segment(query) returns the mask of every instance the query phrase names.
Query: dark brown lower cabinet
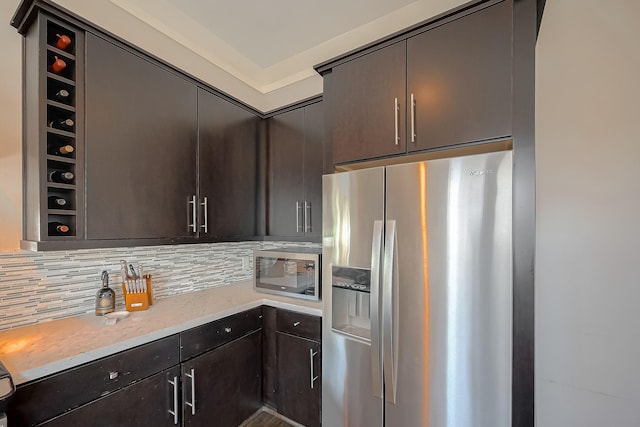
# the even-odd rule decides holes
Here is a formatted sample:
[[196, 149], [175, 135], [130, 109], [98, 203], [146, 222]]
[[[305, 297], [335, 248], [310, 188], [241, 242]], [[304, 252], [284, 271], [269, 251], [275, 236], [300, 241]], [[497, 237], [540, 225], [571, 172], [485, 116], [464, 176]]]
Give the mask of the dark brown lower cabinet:
[[[18, 386], [9, 403], [7, 416], [11, 426], [29, 426], [49, 422], [53, 425], [71, 425], [129, 426], [144, 425], [144, 418], [161, 420], [170, 408], [169, 393], [173, 392], [166, 379], [166, 373], [175, 371], [175, 375], [179, 375], [179, 335], [172, 335], [53, 375], [48, 377]], [[126, 413], [133, 406], [142, 414], [139, 422], [136, 413]], [[105, 420], [88, 423], [81, 422], [88, 419]], [[118, 422], [112, 420], [123, 420]]]
[[174, 406], [180, 401], [174, 400], [175, 387], [179, 387], [178, 383], [173, 380], [179, 376], [179, 367], [176, 366], [110, 394], [44, 423], [42, 425], [49, 427], [96, 426], [173, 426], [179, 421], [168, 411], [180, 410]]
[[263, 404], [277, 410], [276, 394], [277, 380], [277, 368], [276, 364], [277, 360], [276, 337], [276, 320], [277, 310], [275, 307], [263, 306], [263, 368], [263, 375], [262, 379], [263, 389]]
[[320, 342], [280, 332], [276, 332], [277, 350], [277, 400], [278, 412], [290, 419], [309, 427], [321, 426], [321, 412], [320, 408], [321, 396], [321, 347]]
[[19, 386], [9, 402], [7, 410], [9, 426], [45, 425], [49, 427], [86, 426], [110, 427], [139, 426], [200, 426], [237, 427], [264, 405], [273, 406], [281, 414], [308, 427], [320, 426], [321, 375], [320, 318], [271, 307], [258, 307], [149, 343]]
[[185, 426], [199, 426], [236, 427], [260, 408], [262, 403], [262, 331], [259, 330], [201, 355], [182, 364], [183, 416]]
[[284, 309], [263, 306], [263, 403], [290, 419], [308, 427], [320, 426], [321, 422], [321, 318]]

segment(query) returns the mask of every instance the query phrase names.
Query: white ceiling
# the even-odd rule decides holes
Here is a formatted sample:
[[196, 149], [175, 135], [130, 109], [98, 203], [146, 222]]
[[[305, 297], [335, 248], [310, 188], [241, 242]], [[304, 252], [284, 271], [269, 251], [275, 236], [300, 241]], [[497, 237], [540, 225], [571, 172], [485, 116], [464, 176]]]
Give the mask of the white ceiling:
[[[225, 1], [221, 0], [206, 2], [195, 0], [157, 0], [152, 2], [155, 7], [151, 13], [177, 30], [181, 29], [183, 33], [195, 36], [194, 27], [199, 26], [201, 30], [208, 32], [210, 41], [222, 41], [248, 60], [260, 67], [265, 68], [305, 51], [353, 29], [361, 26], [414, 2], [413, 0], [352, 0], [348, 1], [338, 0], [308, 1], [292, 0], [255, 1], [249, 0]], [[190, 21], [191, 27], [176, 26], [175, 17], [179, 15], [186, 21]], [[123, 0], [131, 4], [143, 5], [151, 0]], [[162, 4], [162, 8], [157, 8], [158, 4]]]
[[[322, 92], [322, 80], [313, 69], [314, 65], [429, 18], [466, 2], [460, 0], [172, 0], [55, 0], [61, 5], [220, 89], [263, 111], [267, 111]], [[140, 21], [147, 25], [130, 25]]]

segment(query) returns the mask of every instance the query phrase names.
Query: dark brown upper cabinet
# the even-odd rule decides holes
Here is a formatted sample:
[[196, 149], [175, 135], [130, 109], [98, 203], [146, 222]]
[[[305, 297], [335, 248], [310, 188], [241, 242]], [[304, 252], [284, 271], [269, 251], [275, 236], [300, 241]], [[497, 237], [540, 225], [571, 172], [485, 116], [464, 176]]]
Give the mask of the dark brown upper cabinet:
[[405, 80], [406, 44], [402, 41], [337, 66], [324, 79], [324, 99], [327, 117], [327, 136], [332, 145], [333, 163], [343, 163], [356, 160], [404, 153], [406, 149], [405, 126], [405, 104], [406, 84]]
[[305, 121], [304, 184], [305, 200], [307, 203], [307, 210], [304, 217], [305, 235], [309, 237], [316, 237], [321, 238], [322, 234], [322, 176], [327, 165], [324, 163], [325, 155], [325, 111], [323, 102], [319, 102], [305, 107]]
[[198, 158], [199, 196], [197, 202], [198, 232], [202, 239], [255, 237], [258, 233], [257, 229], [258, 219], [259, 168], [258, 133], [259, 118], [254, 114], [210, 92], [198, 89]]
[[269, 173], [268, 186], [268, 204], [267, 235], [274, 237], [320, 238], [322, 231], [322, 181], [324, 150], [324, 106], [321, 101], [276, 115], [268, 119], [268, 169]]
[[87, 221], [87, 239], [128, 239], [181, 238], [185, 241], [217, 241], [231, 239], [254, 238], [257, 234], [257, 204], [259, 187], [258, 142], [258, 117], [253, 113], [107, 41], [90, 35], [88, 45], [87, 73], [92, 75], [87, 80], [87, 137], [92, 141], [87, 152]]
[[512, 2], [504, 1], [493, 5], [478, 5], [425, 27], [416, 29], [392, 39], [318, 67], [324, 78], [324, 98], [327, 114], [327, 143], [332, 144], [333, 164], [342, 164], [360, 160], [379, 158], [502, 138], [511, 136]]
[[507, 1], [494, 5], [407, 39], [407, 90], [408, 94], [406, 110], [408, 114], [407, 127], [408, 151], [413, 151], [450, 146], [470, 142], [511, 136], [511, 6]]
[[195, 203], [197, 176], [196, 166], [197, 140], [197, 93], [196, 86], [176, 75], [110, 42], [92, 34], [87, 34], [86, 77], [86, 239], [142, 239], [188, 237], [195, 234], [192, 226], [196, 220], [191, 202]]
[[25, 37], [24, 62], [25, 81], [24, 100], [25, 157], [24, 238], [20, 247], [33, 250], [49, 250], [257, 239], [265, 234], [266, 147], [261, 115], [252, 109], [133, 47], [45, 3], [37, 2], [32, 9], [19, 8], [14, 24]]

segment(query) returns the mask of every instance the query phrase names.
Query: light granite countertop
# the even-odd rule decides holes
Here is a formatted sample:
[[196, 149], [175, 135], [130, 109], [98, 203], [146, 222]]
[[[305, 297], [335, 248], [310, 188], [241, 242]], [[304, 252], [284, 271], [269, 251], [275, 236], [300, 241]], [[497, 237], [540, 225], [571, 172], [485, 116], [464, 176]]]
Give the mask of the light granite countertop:
[[107, 325], [105, 318], [91, 314], [0, 331], [0, 359], [11, 374], [16, 385], [37, 379], [146, 343], [261, 305], [268, 305], [318, 316], [322, 316], [322, 302], [311, 301], [255, 292], [250, 281], [238, 283], [180, 295], [158, 300], [147, 311], [132, 311], [127, 318], [120, 320], [114, 325]]

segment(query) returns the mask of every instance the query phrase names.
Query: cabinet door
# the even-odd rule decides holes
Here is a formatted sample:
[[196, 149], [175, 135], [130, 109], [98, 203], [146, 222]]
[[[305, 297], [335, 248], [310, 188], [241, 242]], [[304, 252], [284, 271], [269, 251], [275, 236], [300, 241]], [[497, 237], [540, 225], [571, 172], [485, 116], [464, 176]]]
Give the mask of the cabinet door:
[[411, 116], [408, 121], [409, 151], [440, 147], [511, 135], [511, 22], [512, 18], [510, 2], [505, 1], [440, 26], [407, 40], [407, 70], [408, 104], [413, 93], [415, 101], [414, 114], [415, 142], [411, 142]]
[[174, 426], [175, 417], [169, 411], [177, 411], [175, 398], [178, 385], [179, 366], [167, 370], [156, 374], [146, 379], [73, 410], [42, 424], [47, 427], [96, 426]]
[[319, 426], [321, 422], [320, 406], [321, 402], [321, 357], [320, 346], [318, 342], [277, 332], [277, 365], [278, 379], [277, 398], [278, 412], [283, 415], [307, 427]]
[[263, 334], [262, 338], [263, 352], [262, 393], [263, 403], [267, 406], [277, 409], [276, 393], [277, 385], [277, 368], [276, 323], [276, 317], [277, 309], [269, 306], [263, 306]]
[[269, 187], [268, 234], [273, 236], [290, 237], [303, 235], [304, 185], [303, 181], [304, 163], [304, 109], [300, 108], [277, 115], [269, 119]]
[[199, 426], [236, 427], [260, 408], [262, 403], [261, 373], [262, 359], [262, 331], [257, 331], [182, 364], [182, 377], [184, 425]]
[[[207, 197], [207, 219], [204, 218], [204, 206], [200, 204], [199, 223], [200, 236], [210, 236], [214, 238], [241, 237], [256, 236], [256, 221], [258, 181], [258, 116], [220, 97], [200, 89], [198, 95], [199, 167], [200, 203], [204, 203], [204, 197]], [[205, 231], [205, 220], [207, 227]]]
[[405, 98], [406, 43], [402, 41], [378, 50], [335, 67], [332, 72], [324, 76], [324, 100], [327, 117], [328, 132], [327, 137], [332, 145], [334, 163], [339, 163], [403, 153], [405, 152]]
[[196, 87], [178, 76], [140, 57], [94, 35], [87, 34], [86, 76], [86, 235], [88, 239], [112, 239], [181, 237], [194, 235], [188, 225], [192, 220], [189, 200], [196, 191], [196, 146], [197, 140]]
[[305, 133], [304, 156], [304, 199], [305, 203], [304, 224], [304, 228], [305, 236], [312, 237], [322, 237], [322, 175], [324, 171], [324, 131], [325, 127], [324, 118], [324, 104], [321, 102], [305, 106]]

